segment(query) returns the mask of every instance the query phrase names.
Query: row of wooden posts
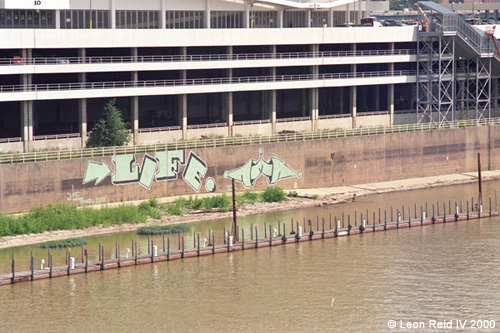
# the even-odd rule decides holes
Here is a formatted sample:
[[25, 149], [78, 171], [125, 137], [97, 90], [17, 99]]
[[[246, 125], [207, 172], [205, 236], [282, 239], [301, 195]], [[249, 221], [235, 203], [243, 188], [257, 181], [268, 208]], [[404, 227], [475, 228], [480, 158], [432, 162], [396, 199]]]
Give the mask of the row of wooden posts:
[[[373, 210], [371, 219], [368, 209], [365, 214], [361, 213], [358, 224], [358, 212], [355, 210], [353, 221], [350, 214], [346, 217], [343, 212], [340, 217], [329, 215], [329, 230], [337, 234], [337, 230], [347, 228], [348, 235], [353, 227], [358, 227], [361, 232], [370, 226], [370, 221], [374, 232], [377, 219], [377, 213]], [[408, 217], [409, 227], [411, 227], [412, 217], [412, 208], [403, 206], [395, 210], [391, 205], [390, 211], [378, 209], [378, 226], [382, 224], [382, 215], [385, 228], [387, 224], [396, 222], [397, 226]], [[441, 206], [444, 220], [453, 215], [456, 221], [463, 210], [463, 200], [455, 203], [453, 213], [450, 199], [447, 206], [445, 202], [432, 204], [432, 221], [436, 221], [436, 216], [440, 216], [440, 208]], [[200, 238], [200, 234], [193, 230], [193, 247], [190, 251], [196, 251], [199, 257], [201, 249], [212, 248], [212, 254], [216, 251], [215, 238], [215, 232], [208, 230], [208, 238]], [[266, 242], [269, 235], [269, 243], [271, 247], [274, 239], [280, 236], [286, 243], [286, 224], [278, 221], [277, 228], [273, 228], [273, 224], [264, 223], [264, 238]], [[314, 234], [312, 221], [304, 217], [302, 226], [292, 218], [290, 222], [290, 235], [296, 235], [297, 240], [299, 232], [307, 235], [306, 231], [308, 226], [310, 237]], [[243, 251], [245, 247], [245, 228], [237, 229], [242, 232], [232, 236], [224, 226], [224, 245], [228, 245], [228, 250], [234, 245], [237, 239], [238, 246], [242, 246]], [[471, 209], [478, 211], [479, 216], [482, 212], [482, 205], [474, 206], [474, 197], [466, 202], [466, 219], [470, 217]], [[162, 234], [162, 250], [170, 261], [171, 249], [171, 239]], [[137, 240], [131, 239], [131, 256], [137, 265], [140, 256]], [[153, 262], [158, 253], [153, 239], [148, 235], [148, 254]], [[183, 259], [185, 254], [185, 237], [178, 232], [177, 237], [177, 249]], [[255, 242], [255, 247], [259, 247], [259, 232], [258, 227], [251, 224], [250, 229], [250, 240]], [[67, 274], [74, 268], [75, 258], [71, 257], [71, 248], [66, 248], [66, 254]], [[88, 251], [81, 244], [81, 262], [85, 264], [85, 273], [89, 269]], [[99, 243], [98, 258], [101, 270], [103, 270], [105, 263], [104, 246]], [[425, 206], [420, 206], [420, 219], [421, 225], [426, 219], [429, 206], [426, 202]], [[52, 250], [48, 249], [48, 261], [49, 277], [53, 276], [53, 259]], [[122, 260], [120, 256], [120, 243], [116, 241], [115, 258], [120, 268]], [[31, 252], [30, 265], [31, 281], [34, 277], [35, 271], [33, 252]], [[16, 277], [16, 262], [14, 254], [12, 254], [12, 284]], [[417, 205], [413, 204], [413, 221], [417, 220]], [[325, 218], [321, 218], [321, 230], [324, 237], [325, 231]], [[316, 232], [320, 232], [320, 219], [317, 215], [316, 222]], [[489, 215], [492, 215], [492, 199], [489, 195]], [[495, 191], [495, 210], [498, 211], [496, 189]], [[128, 247], [125, 254], [126, 259], [130, 258]], [[40, 269], [43, 269], [44, 260], [42, 258]], [[388, 222], [388, 212], [391, 216]], [[332, 221], [337, 222], [332, 227]]]

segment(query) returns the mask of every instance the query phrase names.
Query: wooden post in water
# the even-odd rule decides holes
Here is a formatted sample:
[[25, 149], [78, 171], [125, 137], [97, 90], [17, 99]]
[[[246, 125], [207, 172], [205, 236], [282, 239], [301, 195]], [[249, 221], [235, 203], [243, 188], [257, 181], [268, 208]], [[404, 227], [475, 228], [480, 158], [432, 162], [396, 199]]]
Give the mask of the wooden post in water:
[[469, 220], [469, 202], [467, 199], [467, 220]]
[[405, 207], [406, 206], [402, 205], [402, 219], [404, 222], [405, 218]]
[[325, 221], [323, 216], [322, 221], [322, 239], [324, 239], [325, 231]]
[[118, 241], [116, 241], [115, 246], [115, 258], [118, 259], [119, 253], [119, 246]]
[[31, 281], [35, 280], [34, 279], [34, 263], [33, 252], [31, 251], [30, 265], [31, 275]]
[[444, 213], [443, 218], [443, 223], [446, 223], [446, 206], [444, 201], [443, 203], [443, 215]]
[[387, 210], [384, 210], [384, 230], [388, 229], [387, 228]]
[[492, 209], [491, 194], [489, 197], [489, 215], [491, 218], [492, 214]]
[[101, 257], [101, 270], [104, 270], [104, 246], [101, 246], [101, 252], [102, 250]]
[[409, 205], [408, 210], [408, 219], [409, 217], [408, 223], [410, 229], [411, 227], [411, 209]]
[[270, 237], [268, 238], [270, 238], [269, 243], [270, 241], [269, 245], [271, 248], [272, 244], [273, 237], [272, 232], [272, 227], [270, 224], [269, 229], [269, 233]]
[[153, 264], [154, 260], [154, 249], [153, 251], [154, 245], [154, 240], [151, 240], [151, 249], [150, 253], [151, 257], [151, 261]]
[[170, 239], [168, 236], [167, 243], [167, 261], [171, 260], [170, 259]]
[[121, 264], [120, 249], [119, 243], [117, 240], [117, 259], [118, 267], [121, 268]]
[[135, 241], [135, 265], [139, 264], [138, 263], [138, 251], [139, 253], [137, 245], [137, 241]]
[[197, 231], [193, 230], [193, 248], [196, 248], [196, 232]]
[[449, 208], [448, 206], [449, 210], [447, 211], [449, 211], [448, 215], [451, 215], [451, 200], [449, 200], [449, 206], [448, 204]]
[[67, 275], [70, 275], [70, 251], [68, 247], [67, 250], [66, 254], [67, 268]]
[[376, 218], [375, 211], [373, 211], [373, 232], [375, 232], [375, 226]]
[[246, 249], [245, 248], [244, 241], [245, 238], [244, 237], [244, 228], [241, 228], [242, 242], [242, 250]]
[[181, 248], [181, 236], [179, 231], [178, 233], [178, 249], [180, 252]]
[[12, 254], [12, 273], [11, 284], [14, 284], [15, 282], [15, 256], [16, 255]]
[[132, 256], [135, 256], [134, 240], [135, 239], [132, 239], [131, 242], [132, 243], [131, 246], [132, 252]]
[[417, 206], [415, 202], [414, 205], [414, 218], [417, 219]]
[[182, 244], [181, 248], [182, 248], [181, 254], [181, 258], [184, 258], [184, 236], [182, 236]]
[[151, 253], [151, 239], [149, 235], [148, 237], [148, 255], [152, 254]]
[[226, 244], [226, 237], [227, 237], [226, 233], [226, 229], [224, 226], [224, 233], [223, 238], [224, 240], [224, 244]]
[[258, 228], [256, 225], [255, 230], [255, 245], [256, 243], [255, 247], [258, 248], [259, 246], [258, 232]]
[[232, 194], [233, 214], [233, 227], [232, 229], [234, 233], [233, 235], [235, 242], [238, 242], [238, 235], [237, 216], [236, 198], [235, 191], [235, 181], [233, 177], [232, 182]]
[[254, 240], [254, 231], [253, 224], [252, 222], [250, 230], [251, 234], [251, 240]]
[[88, 262], [89, 264], [88, 259], [88, 251], [86, 251], [85, 254], [85, 271], [87, 274], [88, 270]]
[[163, 248], [163, 252], [164, 254], [166, 250], [165, 248], [166, 244], [165, 243], [165, 234], [162, 234], [162, 242]]
[[49, 273], [49, 278], [52, 278], [53, 269], [52, 264], [52, 254], [50, 250], [49, 251], [49, 259], [48, 257], [49, 261], [50, 268]]
[[264, 226], [265, 236], [264, 238], [267, 238], [267, 222], [264, 222]]
[[212, 254], [215, 254], [215, 234], [216, 233], [212, 232]]
[[197, 255], [199, 258], [200, 254], [200, 235], [198, 232], [197, 237]]
[[81, 248], [81, 253], [82, 263], [84, 263], [84, 246], [82, 243]]
[[438, 200], [436, 204], [437, 210], [437, 216], [440, 216], [440, 209], [439, 211], [440, 207], [439, 202]]
[[332, 230], [332, 215], [330, 212], [329, 217], [329, 230]]
[[478, 211], [480, 217], [480, 215], [482, 211], [483, 200], [482, 195], [482, 184], [481, 165], [481, 156], [479, 152], [478, 155], [478, 176], [479, 194]]

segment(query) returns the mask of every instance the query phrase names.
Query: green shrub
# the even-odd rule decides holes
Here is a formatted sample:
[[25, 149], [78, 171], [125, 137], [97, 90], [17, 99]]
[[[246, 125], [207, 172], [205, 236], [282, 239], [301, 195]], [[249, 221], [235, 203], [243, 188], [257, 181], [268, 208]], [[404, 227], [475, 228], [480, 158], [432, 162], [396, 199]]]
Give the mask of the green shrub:
[[249, 191], [245, 191], [243, 195], [241, 196], [243, 201], [250, 202], [248, 203], [253, 203], [257, 201], [258, 199], [258, 194], [254, 192]]
[[185, 224], [180, 224], [176, 225], [154, 226], [152, 226], [142, 227], [137, 230], [138, 235], [158, 235], [175, 233], [182, 232], [180, 233], [185, 232], [190, 230], [189, 226]]
[[295, 191], [291, 191], [289, 192], [288, 192], [286, 196], [289, 197], [293, 197], [297, 198], [298, 197], [298, 193]]
[[76, 238], [78, 239], [70, 239], [59, 241], [51, 241], [43, 243], [38, 246], [41, 248], [62, 248], [79, 246], [87, 244], [87, 240], [85, 239], [80, 239]]
[[280, 202], [285, 200], [285, 194], [282, 188], [278, 187], [269, 187], [262, 193], [262, 197], [263, 201], [268, 202]]

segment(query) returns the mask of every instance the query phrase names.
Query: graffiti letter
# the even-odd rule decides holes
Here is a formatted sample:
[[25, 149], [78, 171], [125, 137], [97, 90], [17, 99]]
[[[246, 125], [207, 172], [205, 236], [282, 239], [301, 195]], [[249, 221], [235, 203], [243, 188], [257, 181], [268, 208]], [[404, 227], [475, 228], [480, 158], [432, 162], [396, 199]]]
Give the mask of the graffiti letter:
[[148, 189], [150, 189], [155, 175], [157, 163], [157, 161], [155, 158], [145, 154], [142, 165], [140, 175], [139, 183], [143, 186]]
[[83, 180], [82, 184], [86, 184], [95, 180], [95, 186], [96, 186], [101, 182], [111, 173], [111, 169], [109, 167], [106, 162], [102, 161], [101, 163], [90, 161], [89, 161], [87, 165], [86, 171]]
[[136, 163], [135, 155], [131, 154], [124, 155], [113, 155], [112, 160], [115, 165], [115, 172], [112, 176], [112, 184], [122, 184], [126, 183], [137, 182], [139, 178], [139, 169]]
[[274, 185], [280, 180], [292, 177], [301, 177], [301, 171], [295, 171], [287, 165], [280, 159], [272, 156], [268, 161], [263, 161], [263, 151], [262, 147], [259, 151], [259, 160], [251, 159], [247, 161], [244, 165], [239, 168], [229, 171], [224, 172], [224, 177], [232, 179], [241, 183], [247, 188], [253, 187], [260, 176], [262, 175], [266, 176], [267, 181], [270, 185]]
[[195, 154], [191, 152], [186, 166], [183, 174], [183, 178], [186, 183], [197, 192], [199, 192], [201, 185], [201, 179], [205, 176], [208, 169], [206, 163], [202, 160]]
[[179, 172], [179, 165], [185, 163], [185, 152], [181, 150], [175, 150], [177, 151], [157, 152], [155, 156], [159, 163], [158, 171], [156, 178], [157, 181], [171, 180], [176, 180]]

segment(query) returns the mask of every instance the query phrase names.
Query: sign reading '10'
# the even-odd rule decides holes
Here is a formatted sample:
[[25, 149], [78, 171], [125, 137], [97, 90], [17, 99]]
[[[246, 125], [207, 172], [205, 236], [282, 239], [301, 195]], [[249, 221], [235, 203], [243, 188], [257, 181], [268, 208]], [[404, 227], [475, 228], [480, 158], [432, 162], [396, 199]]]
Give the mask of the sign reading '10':
[[70, 0], [5, 0], [5, 9], [48, 9], [52, 10], [63, 9], [70, 9]]

